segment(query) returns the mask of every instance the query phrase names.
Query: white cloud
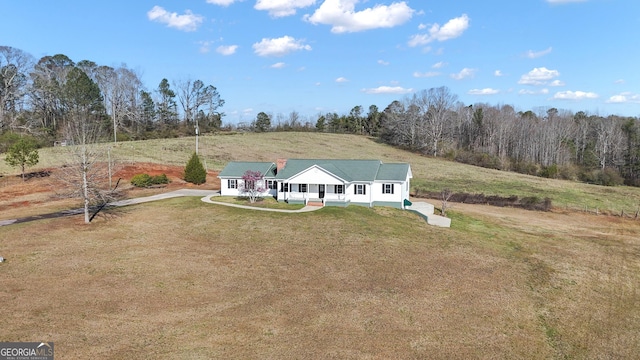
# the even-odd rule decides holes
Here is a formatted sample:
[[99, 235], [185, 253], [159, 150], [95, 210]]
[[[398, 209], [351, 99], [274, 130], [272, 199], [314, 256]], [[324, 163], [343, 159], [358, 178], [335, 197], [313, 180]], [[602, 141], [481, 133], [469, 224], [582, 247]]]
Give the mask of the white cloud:
[[362, 92], [364, 92], [368, 94], [403, 94], [412, 93], [414, 90], [411, 88], [405, 88], [397, 86], [398, 87], [383, 86], [379, 86], [381, 87], [374, 88], [370, 88], [362, 89]]
[[386, 66], [390, 64], [389, 62], [382, 60], [378, 60], [377, 62], [378, 64]]
[[548, 83], [548, 81], [553, 79], [559, 76], [561, 74], [556, 70], [550, 70], [545, 67], [535, 68], [528, 73], [521, 76], [520, 80], [518, 82], [519, 84], [530, 85], [544, 85]]
[[238, 45], [221, 45], [216, 48], [216, 52], [222, 55], [228, 56], [229, 55], [233, 55], [236, 51], [238, 47]]
[[304, 50], [311, 51], [311, 46], [304, 44], [303, 40], [296, 40], [295, 38], [288, 36], [283, 36], [283, 37], [272, 39], [264, 38], [258, 43], [253, 44], [253, 48], [256, 54], [260, 56], [283, 56], [295, 51]]
[[494, 89], [490, 88], [486, 88], [482, 89], [473, 89], [468, 91], [468, 94], [473, 95], [494, 95], [499, 93], [499, 90]]
[[268, 11], [269, 15], [273, 17], [283, 17], [288, 16], [295, 15], [298, 8], [304, 8], [315, 4], [316, 0], [257, 0], [257, 1], [254, 7], [257, 10], [263, 10]]
[[427, 34], [416, 34], [411, 37], [408, 43], [409, 46], [413, 47], [421, 45], [425, 45], [434, 41], [438, 41], [440, 42], [456, 38], [460, 36], [468, 29], [470, 19], [465, 13], [462, 16], [449, 20], [445, 25], [441, 26], [439, 24], [435, 24], [430, 27]]
[[536, 52], [532, 50], [528, 50], [525, 54], [526, 57], [532, 59], [538, 58], [548, 54], [552, 52], [552, 47], [550, 47], [544, 50]]
[[616, 84], [625, 84], [625, 80], [623, 79], [619, 79], [614, 82]]
[[453, 79], [457, 80], [461, 80], [467, 78], [472, 77], [475, 75], [476, 69], [464, 68], [458, 73], [455, 73], [450, 75]]
[[147, 14], [149, 20], [165, 24], [169, 27], [184, 31], [195, 31], [205, 18], [193, 13], [189, 10], [186, 10], [184, 15], [179, 15], [175, 12], [171, 13], [159, 6], [154, 6]]
[[210, 52], [210, 48], [213, 43], [212, 41], [201, 41], [197, 43], [201, 44], [200, 45], [200, 50], [199, 48], [200, 53], [208, 53]]
[[223, 6], [228, 6], [234, 3], [237, 0], [206, 0], [207, 3]]
[[432, 65], [432, 68], [437, 69], [441, 68], [447, 65], [445, 62], [439, 62]]
[[562, 81], [560, 80], [555, 80], [550, 83], [549, 82], [549, 86], [555, 87], [559, 87], [567, 85]]
[[304, 19], [313, 24], [324, 24], [332, 26], [331, 32], [336, 33], [357, 32], [380, 28], [391, 28], [402, 24], [408, 21], [412, 17], [415, 10], [411, 9], [404, 1], [399, 2], [395, 2], [389, 5], [378, 5], [359, 11], [355, 11], [355, 5], [359, 0], [325, 0], [317, 10], [311, 15], [305, 15]]
[[438, 76], [441, 74], [438, 72], [427, 72], [423, 73], [419, 72], [414, 72], [413, 75], [414, 77], [419, 78], [425, 78]]
[[272, 64], [270, 67], [270, 68], [279, 69], [283, 68], [287, 65], [283, 62], [279, 62]]
[[336, 79], [335, 82], [339, 83], [343, 83], [348, 82], [348, 79], [347, 79], [343, 77], [340, 77]]
[[501, 70], [495, 70], [494, 72], [494, 76], [499, 77], [505, 76], [504, 75]]
[[549, 93], [549, 90], [545, 88], [544, 89], [536, 90], [523, 89], [518, 92], [518, 94], [523, 95], [538, 95], [542, 94], [545, 95]]
[[557, 92], [553, 97], [554, 99], [563, 100], [575, 100], [590, 99], [594, 99], [599, 98], [597, 94], [592, 92], [576, 91], [566, 91], [562, 92]]
[[640, 94], [634, 94], [630, 92], [624, 92], [610, 97], [606, 102], [609, 103], [633, 103], [640, 104]]

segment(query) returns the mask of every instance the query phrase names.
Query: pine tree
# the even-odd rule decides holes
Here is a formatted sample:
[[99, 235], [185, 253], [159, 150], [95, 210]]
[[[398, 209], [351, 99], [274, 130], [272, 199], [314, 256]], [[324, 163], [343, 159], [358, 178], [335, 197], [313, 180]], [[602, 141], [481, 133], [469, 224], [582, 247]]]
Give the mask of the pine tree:
[[184, 180], [197, 185], [202, 184], [206, 182], [206, 172], [197, 154], [194, 152], [187, 164], [184, 173]]
[[25, 180], [25, 168], [27, 167], [36, 165], [39, 160], [39, 156], [37, 148], [37, 145], [34, 140], [27, 138], [22, 138], [9, 148], [5, 160], [8, 165], [21, 168], [22, 179]]

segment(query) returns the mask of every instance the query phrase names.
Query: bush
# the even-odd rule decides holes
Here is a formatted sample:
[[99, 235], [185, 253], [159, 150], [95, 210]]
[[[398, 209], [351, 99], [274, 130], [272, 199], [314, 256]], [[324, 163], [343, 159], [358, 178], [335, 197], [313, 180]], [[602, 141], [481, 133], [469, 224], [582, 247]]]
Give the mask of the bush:
[[574, 181], [578, 180], [579, 176], [579, 169], [576, 165], [568, 164], [569, 165], [565, 165], [558, 167], [558, 177], [561, 179], [566, 180], [570, 180]]
[[[548, 198], [541, 199], [537, 196], [518, 198], [520, 197], [514, 195], [510, 196], [505, 196], [464, 193], [452, 193], [447, 201], [470, 204], [480, 204], [501, 207], [510, 207], [521, 208], [529, 210], [546, 211], [550, 211], [552, 207], [552, 200]], [[426, 192], [419, 194], [423, 197], [436, 199], [441, 197], [442, 193], [424, 191]]]
[[548, 178], [557, 178], [558, 176], [559, 170], [557, 165], [555, 164], [551, 164], [553, 165], [542, 167], [538, 175], [541, 177]]
[[170, 182], [167, 176], [163, 172], [163, 174], [151, 177], [151, 183], [154, 184], [167, 184]]
[[151, 185], [151, 179], [150, 175], [146, 174], [138, 174], [134, 176], [133, 176], [130, 183], [136, 187], [147, 187]]
[[584, 172], [581, 176], [581, 180], [585, 182], [598, 185], [609, 186], [616, 186], [624, 184], [624, 180], [622, 177], [615, 169], [610, 168], [606, 168], [602, 170], [596, 170]]
[[502, 165], [499, 157], [493, 156], [485, 153], [479, 152], [464, 151], [460, 151], [454, 154], [448, 153], [447, 152], [446, 156], [453, 156], [456, 162], [458, 162], [481, 167], [486, 168], [500, 170], [502, 169]]
[[131, 181], [131, 184], [137, 187], [148, 187], [153, 185], [168, 184], [169, 180], [165, 173], [163, 174], [155, 176], [151, 176], [145, 173], [146, 174], [138, 174], [133, 177]]
[[194, 152], [191, 158], [185, 167], [184, 178], [185, 181], [198, 185], [206, 182], [206, 172], [197, 154]]
[[536, 176], [538, 173], [538, 165], [532, 162], [520, 161], [514, 161], [511, 166], [513, 170], [514, 171], [523, 174]]

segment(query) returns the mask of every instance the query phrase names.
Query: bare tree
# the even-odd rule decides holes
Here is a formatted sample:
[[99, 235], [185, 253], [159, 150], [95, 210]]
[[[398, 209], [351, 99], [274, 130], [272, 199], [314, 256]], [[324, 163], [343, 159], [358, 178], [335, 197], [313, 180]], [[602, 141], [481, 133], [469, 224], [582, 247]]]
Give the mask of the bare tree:
[[449, 207], [449, 202], [452, 196], [453, 196], [453, 192], [449, 189], [447, 188], [442, 190], [441, 195], [441, 215], [445, 217], [446, 217], [446, 213], [450, 206]]
[[177, 90], [177, 95], [183, 111], [183, 118], [186, 125], [193, 124], [200, 108], [207, 107], [208, 113], [215, 112], [217, 108], [223, 106], [224, 100], [220, 99], [219, 93], [215, 87], [211, 85], [205, 86], [201, 80], [195, 80], [188, 79], [179, 81], [174, 84]]
[[106, 138], [107, 131], [103, 121], [105, 117], [101, 94], [98, 86], [79, 68], [73, 68], [68, 74], [64, 89], [65, 98], [69, 102], [65, 105], [69, 110], [65, 123], [65, 136], [72, 141], [73, 145], [68, 147], [69, 151], [69, 156], [61, 179], [69, 185], [70, 195], [83, 198], [84, 218], [85, 224], [90, 222], [90, 211], [93, 206], [103, 205], [112, 199], [113, 192], [108, 186], [110, 164], [107, 161], [108, 148], [103, 142]]
[[426, 133], [431, 145], [431, 151], [433, 156], [438, 156], [438, 145], [441, 140], [446, 123], [452, 119], [452, 110], [457, 100], [457, 95], [451, 93], [447, 87], [430, 88], [425, 94], [424, 92], [419, 96], [423, 102], [426, 98], [426, 104], [420, 104], [427, 106], [426, 119]]
[[610, 117], [608, 118], [600, 118], [596, 126], [596, 133], [595, 154], [598, 159], [600, 167], [604, 170], [608, 165], [614, 165], [614, 162], [618, 155], [619, 147], [623, 140], [623, 136], [620, 124], [614, 118]]
[[115, 198], [115, 194], [109, 186], [109, 179], [112, 166], [108, 156], [109, 148], [107, 144], [97, 142], [105, 139], [108, 131], [98, 123], [79, 117], [71, 120], [66, 123], [65, 133], [68, 139], [72, 140], [74, 144], [67, 147], [69, 154], [64, 167], [64, 172], [60, 177], [68, 186], [69, 191], [68, 195], [83, 199], [84, 222], [89, 224], [91, 209], [109, 202]]
[[28, 73], [33, 65], [34, 60], [32, 56], [18, 49], [6, 46], [0, 46], [0, 133], [4, 127], [15, 128], [15, 120], [17, 115], [22, 109], [28, 90]]

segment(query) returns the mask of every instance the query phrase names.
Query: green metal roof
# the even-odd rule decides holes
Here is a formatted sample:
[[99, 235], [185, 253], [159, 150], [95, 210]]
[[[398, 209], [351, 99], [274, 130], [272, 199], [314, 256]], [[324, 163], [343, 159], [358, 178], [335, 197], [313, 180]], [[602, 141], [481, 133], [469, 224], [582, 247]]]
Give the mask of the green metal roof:
[[276, 165], [271, 162], [244, 162], [234, 161], [228, 163], [223, 170], [219, 173], [218, 177], [224, 177], [241, 178], [247, 170], [258, 171], [263, 174], [264, 177], [271, 178], [275, 176]]
[[407, 174], [410, 173], [410, 167], [408, 163], [393, 163], [389, 164], [381, 164], [377, 175], [376, 180], [402, 181], [407, 180]]
[[311, 159], [288, 159], [285, 167], [276, 174], [276, 179], [288, 179], [311, 167], [316, 166], [348, 182], [359, 181], [392, 180], [402, 181], [406, 179], [410, 168], [408, 163], [388, 164], [384, 164], [379, 160], [365, 160]]

